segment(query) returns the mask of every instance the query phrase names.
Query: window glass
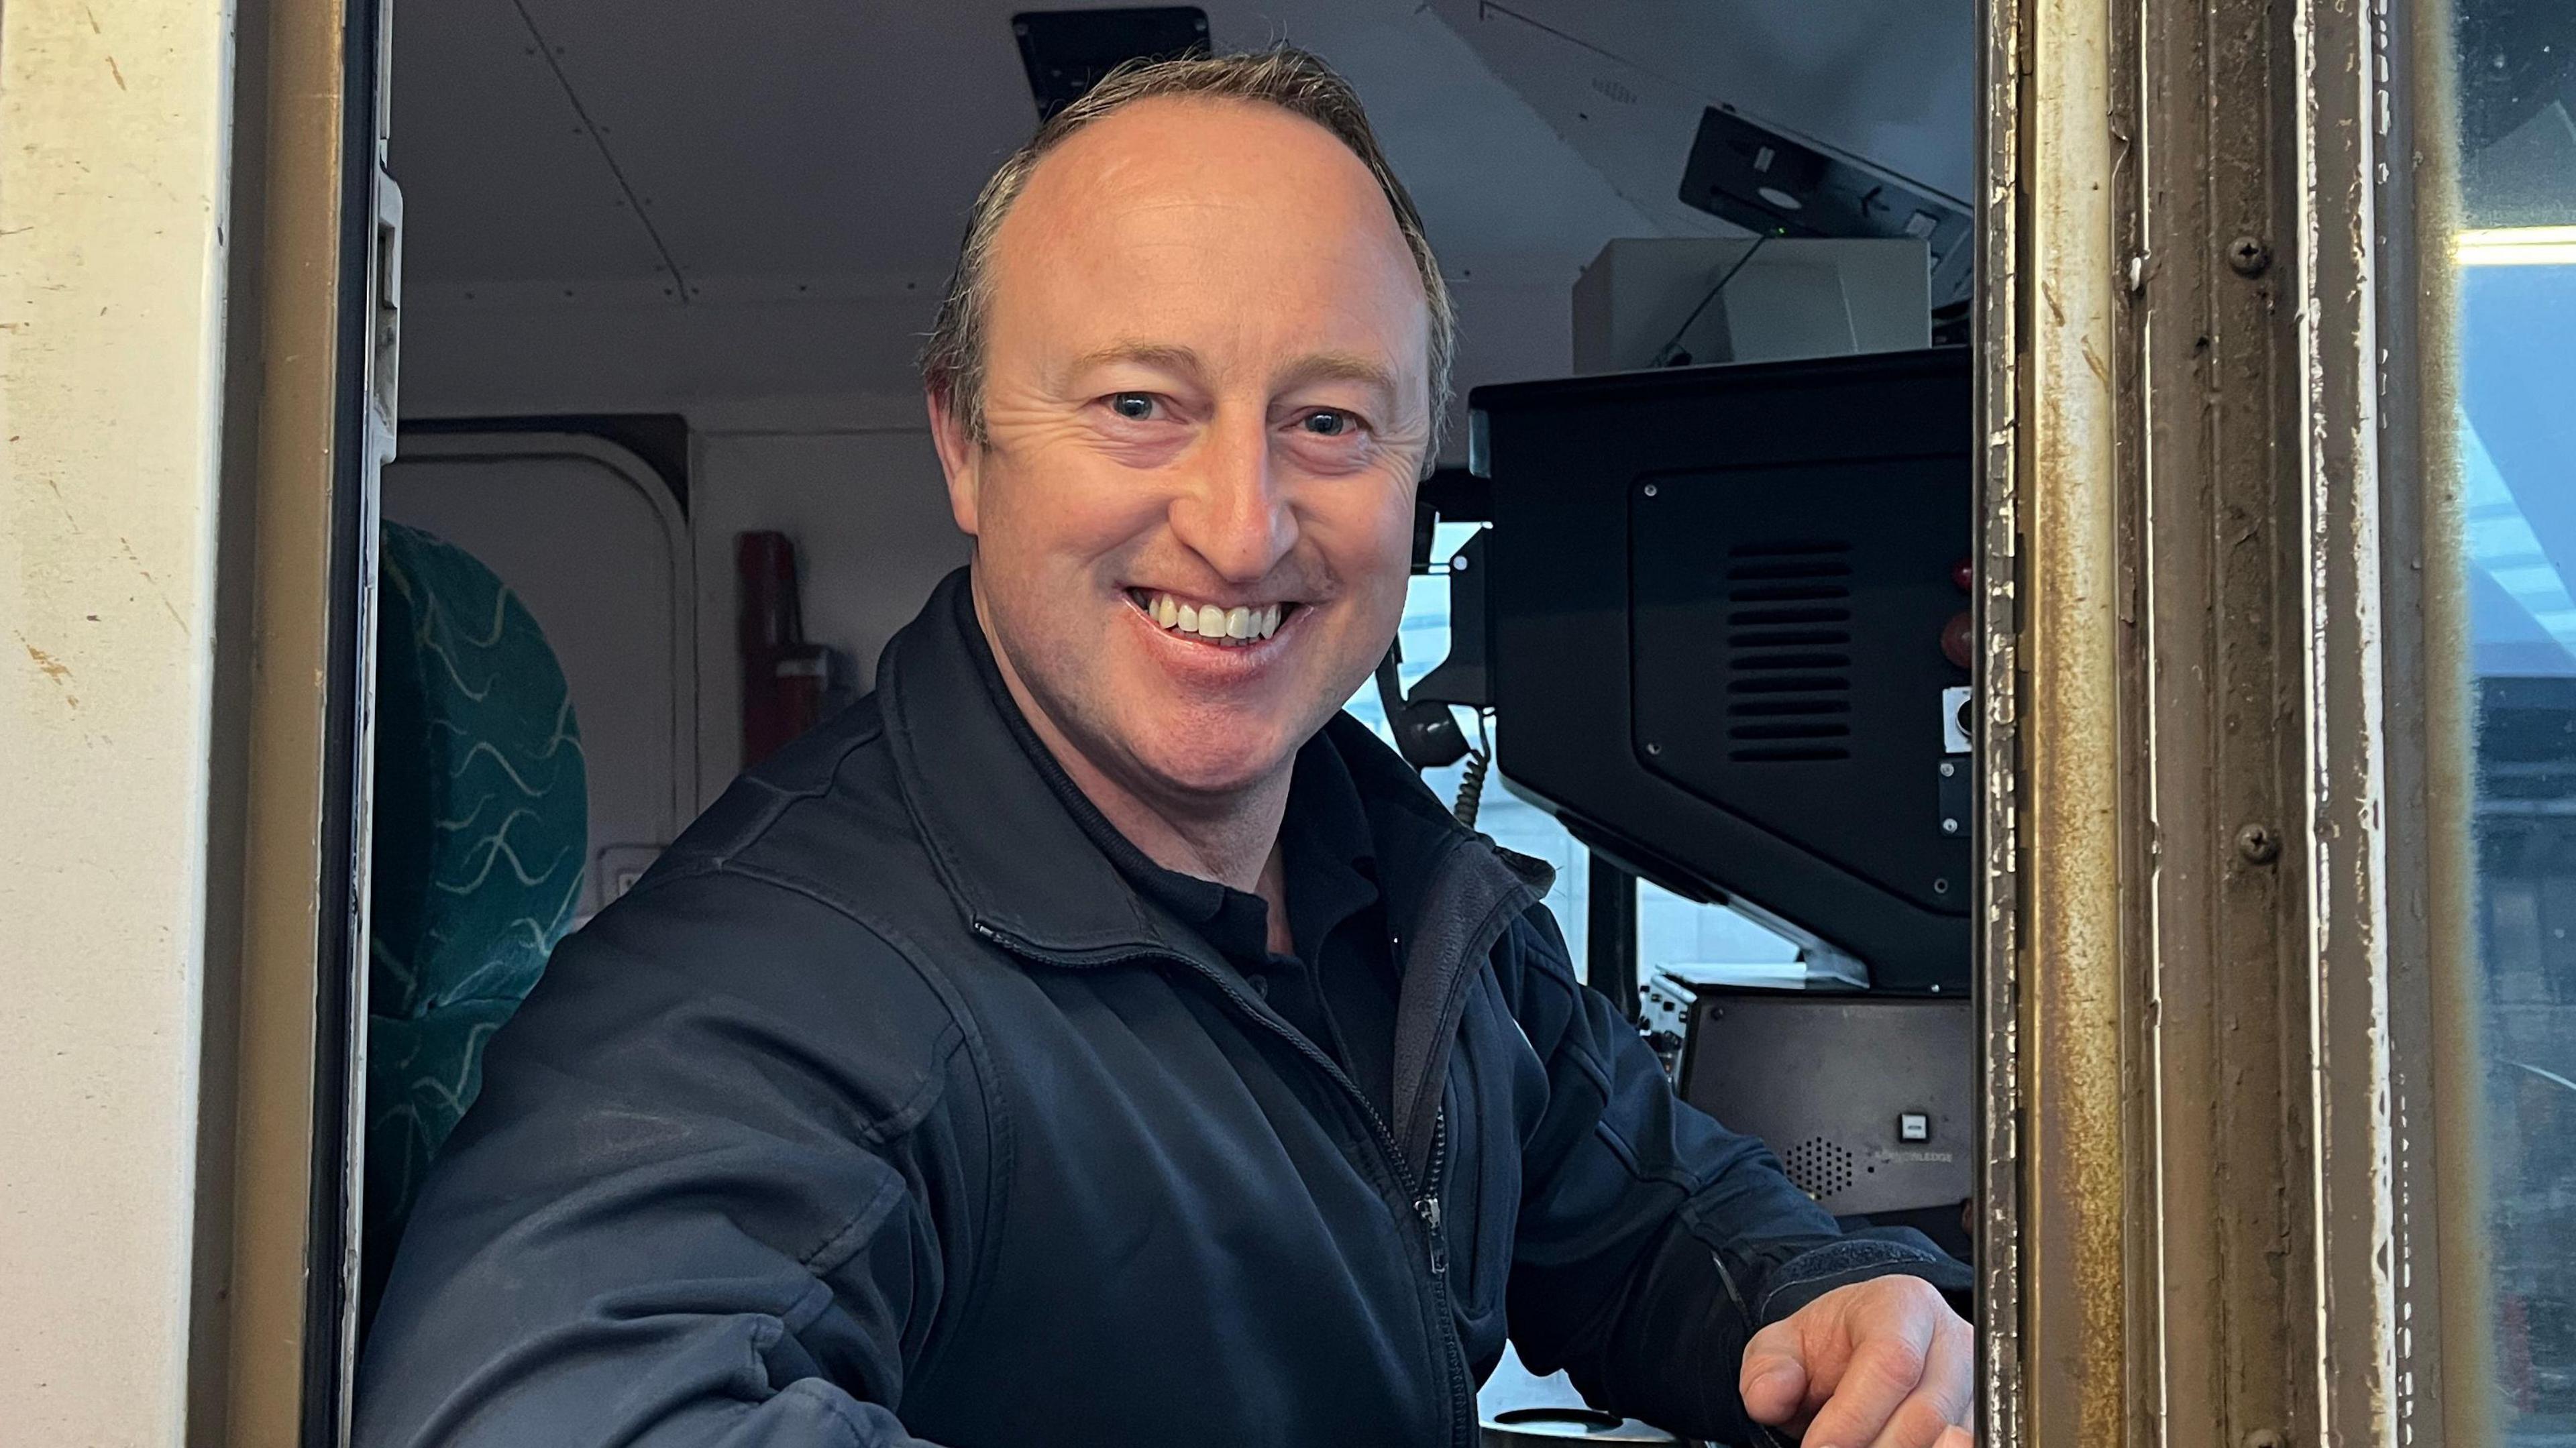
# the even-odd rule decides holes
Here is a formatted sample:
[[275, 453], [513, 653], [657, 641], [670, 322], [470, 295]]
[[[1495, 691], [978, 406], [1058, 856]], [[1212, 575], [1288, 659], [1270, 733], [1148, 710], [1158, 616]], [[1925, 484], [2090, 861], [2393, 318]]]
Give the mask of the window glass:
[[[1640, 881], [1637, 917], [1641, 977], [1664, 965], [1778, 962], [1796, 958], [1793, 943], [1732, 910], [1702, 905]], [[1566, 935], [1578, 975], [1585, 969], [1589, 855], [1552, 815], [1512, 794], [1497, 771], [1481, 791], [1476, 827], [1506, 847], [1550, 862], [1559, 871], [1548, 901]], [[1410, 580], [1400, 633], [1401, 679], [1408, 690], [1449, 655], [1449, 583], [1445, 564], [1481, 524], [1439, 523], [1433, 544], [1434, 573]], [[1355, 693], [1346, 711], [1393, 742], [1374, 681]], [[1461, 764], [1424, 772], [1425, 783], [1454, 804], [1467, 766]], [[1480, 740], [1473, 710], [1454, 710], [1471, 745]], [[1487, 721], [1483, 738], [1490, 740], [1508, 721]]]
[[2576, 1443], [2576, 938], [2576, 520], [2576, 120], [2576, 7], [2519, 0], [2461, 0], [2457, 7], [2463, 227], [2453, 239], [2458, 295], [2457, 357], [2474, 677], [2477, 992], [2488, 1092], [2486, 1125], [2501, 1423], [2511, 1444]]

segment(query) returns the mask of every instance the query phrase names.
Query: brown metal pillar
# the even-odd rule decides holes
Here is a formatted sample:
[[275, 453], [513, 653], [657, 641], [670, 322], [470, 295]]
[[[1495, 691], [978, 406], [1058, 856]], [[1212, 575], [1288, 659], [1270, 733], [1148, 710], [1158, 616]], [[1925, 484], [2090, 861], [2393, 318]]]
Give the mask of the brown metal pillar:
[[2381, 9], [2333, 0], [1991, 0], [1986, 54], [1983, 690], [1986, 1087], [1984, 1442], [2001, 1445], [2397, 1443], [2440, 1442], [2436, 1413], [2411, 1411], [2440, 1355], [2429, 1311], [2400, 1332], [2401, 1305], [2429, 1293], [2434, 1180], [2398, 1132], [2416, 1023], [2390, 941], [2427, 938], [2391, 915], [2392, 894], [2458, 849], [2389, 831], [2390, 780], [2408, 785], [2412, 820], [2439, 812], [2425, 750], [2458, 722], [2415, 701], [2439, 683], [2417, 647], [2440, 587], [2390, 588], [2384, 463], [2439, 424], [2424, 410], [2390, 415], [2381, 388], [2419, 361], [2382, 355], [2383, 330], [2416, 315], [2381, 274], [2416, 218], [2390, 215], [2389, 115], [2413, 112], [2414, 58]]

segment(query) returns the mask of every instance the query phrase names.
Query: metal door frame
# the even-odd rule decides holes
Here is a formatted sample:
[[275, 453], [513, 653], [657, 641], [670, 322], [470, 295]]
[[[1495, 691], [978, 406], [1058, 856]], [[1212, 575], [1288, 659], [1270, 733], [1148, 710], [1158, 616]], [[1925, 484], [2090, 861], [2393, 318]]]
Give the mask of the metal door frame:
[[1984, 1125], [1980, 1419], [1983, 1443], [2479, 1443], [2484, 1348], [2473, 1272], [2472, 1045], [2464, 1029], [2466, 736], [2447, 395], [2414, 375], [2448, 327], [2439, 271], [2417, 253], [2448, 197], [2445, 7], [2323, 0], [1988, 0], [1982, 121], [1984, 538], [1981, 557]]
[[235, 247], [225, 450], [227, 562], [222, 625], [216, 767], [235, 795], [210, 844], [218, 930], [211, 935], [201, 1095], [198, 1298], [190, 1339], [190, 1444], [343, 1443], [354, 1345], [357, 1156], [363, 1041], [376, 470], [391, 452], [398, 314], [400, 194], [383, 175], [387, 0], [245, 0], [236, 7]]

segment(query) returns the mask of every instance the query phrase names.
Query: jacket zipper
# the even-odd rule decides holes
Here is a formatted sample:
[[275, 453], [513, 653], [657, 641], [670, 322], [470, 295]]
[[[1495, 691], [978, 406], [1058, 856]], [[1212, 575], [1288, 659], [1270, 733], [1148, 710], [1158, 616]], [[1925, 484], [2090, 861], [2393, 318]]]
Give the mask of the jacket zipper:
[[1435, 1113], [1433, 1143], [1426, 1189], [1415, 1205], [1427, 1228], [1437, 1319], [1441, 1325], [1449, 1378], [1453, 1448], [1466, 1448], [1480, 1421], [1474, 1410], [1473, 1395], [1451, 1301], [1442, 1202], [1447, 1144], [1445, 1100]]
[[[1425, 1178], [1417, 1178], [1405, 1161], [1401, 1147], [1383, 1116], [1329, 1055], [1299, 1033], [1268, 1016], [1221, 974], [1180, 953], [1148, 950], [1079, 964], [1091, 967], [1144, 963], [1177, 964], [1214, 985], [1239, 1011], [1290, 1044], [1326, 1074], [1361, 1111], [1400, 1187], [1410, 1194], [1414, 1212], [1423, 1225], [1427, 1240], [1427, 1258], [1437, 1312], [1435, 1317], [1449, 1379], [1450, 1441], [1454, 1448], [1468, 1448], [1477, 1422], [1466, 1388], [1466, 1372], [1447, 1283], [1447, 1254], [1441, 1197], [1447, 1142], [1445, 1100], [1435, 1113], [1433, 1150]], [[970, 923], [975, 933], [1001, 947], [1028, 958], [1057, 964], [1049, 952], [979, 919]]]

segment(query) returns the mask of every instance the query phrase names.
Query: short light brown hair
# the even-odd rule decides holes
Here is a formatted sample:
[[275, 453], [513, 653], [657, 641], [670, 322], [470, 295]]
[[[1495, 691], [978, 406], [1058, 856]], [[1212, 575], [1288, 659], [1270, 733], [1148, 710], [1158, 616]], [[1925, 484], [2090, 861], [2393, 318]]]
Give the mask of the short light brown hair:
[[991, 295], [991, 255], [1001, 224], [1041, 159], [1074, 133], [1137, 101], [1167, 96], [1267, 103], [1323, 126], [1364, 163], [1388, 202], [1425, 294], [1429, 316], [1428, 378], [1434, 446], [1447, 405], [1456, 331], [1452, 304], [1417, 209], [1390, 167], [1354, 90], [1318, 56], [1284, 45], [1259, 52], [1123, 64], [1048, 121], [992, 174], [971, 208], [955, 271], [919, 361], [927, 388], [976, 441], [984, 440], [985, 335]]

